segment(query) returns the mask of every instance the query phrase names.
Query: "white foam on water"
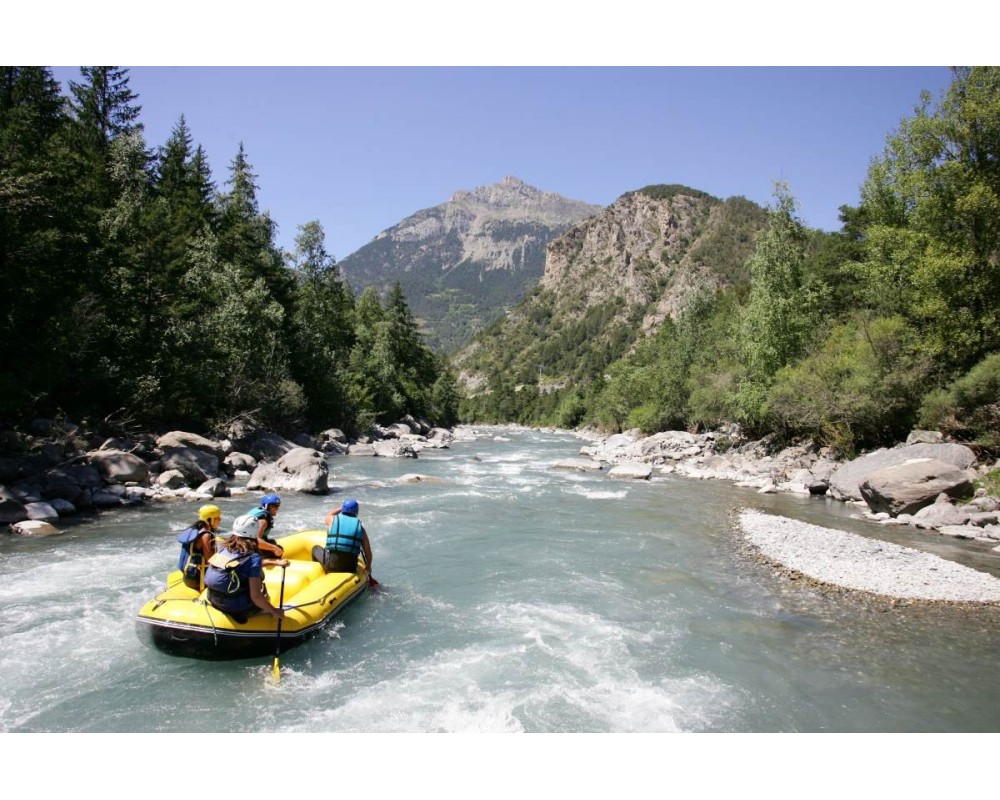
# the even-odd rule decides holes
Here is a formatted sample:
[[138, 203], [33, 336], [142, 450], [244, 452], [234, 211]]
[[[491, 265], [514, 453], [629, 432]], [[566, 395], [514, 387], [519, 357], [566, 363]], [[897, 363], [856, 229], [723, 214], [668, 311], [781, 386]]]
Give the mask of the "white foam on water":
[[367, 687], [364, 692], [354, 693], [338, 706], [303, 712], [301, 721], [283, 728], [287, 732], [519, 732], [524, 729], [511, 711], [522, 701], [519, 692], [504, 688], [484, 689], [482, 675], [490, 676], [498, 664], [512, 655], [504, 649], [473, 647], [436, 654], [427, 660], [406, 669], [399, 675]]
[[[484, 609], [484, 618], [492, 618], [497, 629], [520, 636], [531, 645], [524, 660], [532, 672], [548, 676], [548, 690], [528, 705], [534, 717], [542, 721], [553, 712], [578, 720], [571, 729], [617, 731], [673, 731], [702, 729], [710, 719], [722, 718], [722, 711], [730, 705], [732, 692], [711, 676], [699, 675], [652, 682], [641, 678], [636, 669], [641, 662], [631, 651], [642, 652], [657, 646], [670, 650], [670, 636], [659, 642], [647, 631], [633, 630], [602, 617], [597, 613], [559, 605], [521, 603]], [[562, 724], [553, 729], [566, 729]]]
[[566, 491], [571, 494], [578, 495], [590, 499], [600, 500], [617, 499], [625, 499], [628, 494], [628, 490], [591, 489], [584, 486], [570, 486]]

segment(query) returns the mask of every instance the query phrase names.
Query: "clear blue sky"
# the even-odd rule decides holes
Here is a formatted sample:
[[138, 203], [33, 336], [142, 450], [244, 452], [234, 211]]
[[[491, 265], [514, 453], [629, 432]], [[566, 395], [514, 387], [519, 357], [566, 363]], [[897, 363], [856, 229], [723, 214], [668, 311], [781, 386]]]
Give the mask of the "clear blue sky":
[[[513, 174], [539, 189], [606, 206], [624, 193], [654, 183], [681, 183], [723, 197], [741, 195], [767, 205], [775, 178], [786, 180], [800, 203], [800, 216], [811, 227], [839, 229], [838, 206], [857, 203], [870, 158], [881, 152], [887, 135], [911, 112], [924, 88], [937, 98], [951, 77], [947, 67], [824, 68], [762, 67], [399, 67], [130, 67], [131, 87], [139, 96], [148, 146], [161, 146], [183, 113], [196, 143], [203, 145], [220, 189], [241, 140], [258, 177], [260, 205], [279, 225], [278, 244], [291, 249], [299, 225], [318, 218], [326, 232], [328, 249], [339, 260], [413, 212], [445, 202], [455, 190], [475, 188]], [[60, 82], [79, 78], [76, 66], [55, 69]]]

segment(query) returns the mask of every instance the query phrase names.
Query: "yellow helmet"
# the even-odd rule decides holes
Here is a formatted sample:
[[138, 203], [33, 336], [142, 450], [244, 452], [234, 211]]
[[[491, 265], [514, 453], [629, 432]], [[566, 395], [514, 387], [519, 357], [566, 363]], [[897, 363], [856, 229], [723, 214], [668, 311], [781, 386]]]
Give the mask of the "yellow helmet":
[[220, 507], [213, 505], [204, 505], [199, 509], [198, 516], [200, 520], [207, 523], [212, 519], [217, 517], [221, 519], [222, 513]]

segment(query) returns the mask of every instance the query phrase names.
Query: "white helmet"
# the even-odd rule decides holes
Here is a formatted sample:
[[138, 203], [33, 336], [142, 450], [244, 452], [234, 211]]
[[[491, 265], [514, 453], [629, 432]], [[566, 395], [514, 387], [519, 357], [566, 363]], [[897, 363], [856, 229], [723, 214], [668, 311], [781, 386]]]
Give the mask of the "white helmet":
[[241, 515], [234, 520], [232, 531], [233, 535], [242, 538], [253, 539], [257, 538], [260, 525], [258, 518], [250, 515]]

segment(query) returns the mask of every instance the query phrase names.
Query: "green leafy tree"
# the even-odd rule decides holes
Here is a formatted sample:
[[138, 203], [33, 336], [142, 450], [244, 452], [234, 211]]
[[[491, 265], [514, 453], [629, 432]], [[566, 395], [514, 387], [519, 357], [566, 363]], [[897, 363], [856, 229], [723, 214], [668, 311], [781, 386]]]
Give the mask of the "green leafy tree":
[[944, 372], [967, 369], [1000, 345], [1000, 160], [1000, 67], [962, 67], [954, 69], [952, 82], [937, 106], [925, 92], [916, 111], [888, 139], [884, 153], [872, 163], [863, 191], [863, 212], [871, 223], [865, 232], [865, 254], [856, 271], [866, 287], [866, 302], [877, 314], [902, 313], [922, 334], [922, 345]]
[[742, 316], [741, 359], [746, 369], [737, 397], [737, 404], [741, 420], [753, 426], [760, 424], [767, 388], [777, 371], [802, 353], [809, 322], [802, 286], [802, 266], [805, 252], [806, 236], [804, 227], [795, 215], [795, 202], [785, 184], [778, 182], [775, 186], [775, 202], [769, 212], [769, 227], [758, 237], [756, 251], [748, 263], [751, 280], [750, 295]]

